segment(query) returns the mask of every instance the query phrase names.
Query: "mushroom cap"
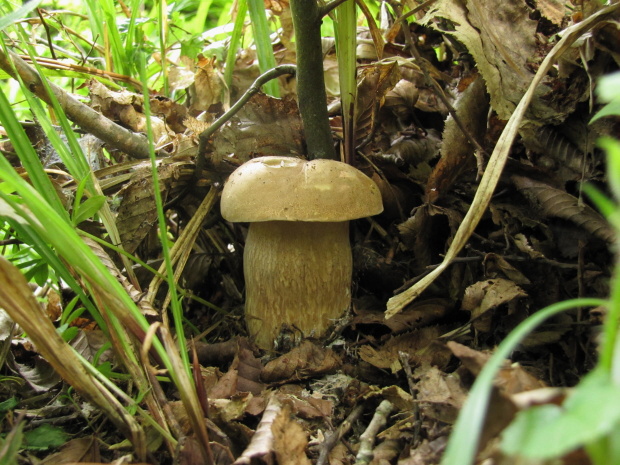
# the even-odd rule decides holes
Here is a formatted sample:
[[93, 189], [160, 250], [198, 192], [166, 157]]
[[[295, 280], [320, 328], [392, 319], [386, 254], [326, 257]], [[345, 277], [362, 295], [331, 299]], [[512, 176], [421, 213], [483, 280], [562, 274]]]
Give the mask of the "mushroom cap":
[[267, 156], [253, 159], [243, 164], [231, 174], [223, 189], [221, 200], [221, 214], [226, 220], [234, 222], [291, 221], [337, 222], [375, 215], [383, 211], [381, 195], [377, 186], [372, 180], [354, 167], [338, 161], [323, 159], [308, 161], [297, 158], [280, 156]]

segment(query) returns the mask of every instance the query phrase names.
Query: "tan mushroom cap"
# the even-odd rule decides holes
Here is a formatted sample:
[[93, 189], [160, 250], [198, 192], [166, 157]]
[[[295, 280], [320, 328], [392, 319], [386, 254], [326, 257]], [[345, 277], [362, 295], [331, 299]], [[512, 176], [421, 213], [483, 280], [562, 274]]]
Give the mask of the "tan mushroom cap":
[[223, 189], [221, 200], [221, 213], [226, 220], [234, 222], [289, 221], [328, 222], [345, 221], [375, 215], [383, 211], [381, 195], [377, 186], [372, 180], [355, 168], [347, 164], [332, 160], [320, 159], [306, 161], [298, 158], [278, 156], [267, 156], [250, 160], [235, 170], [230, 176]]

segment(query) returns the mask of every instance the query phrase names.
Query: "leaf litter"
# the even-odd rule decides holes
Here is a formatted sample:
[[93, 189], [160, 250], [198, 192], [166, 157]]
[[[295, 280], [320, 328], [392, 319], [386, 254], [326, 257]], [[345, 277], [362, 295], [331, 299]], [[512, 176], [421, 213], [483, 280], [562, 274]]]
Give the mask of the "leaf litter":
[[[593, 109], [591, 82], [618, 65], [617, 50], [611, 49], [601, 29], [617, 23], [617, 15], [600, 18], [584, 41], [568, 45], [534, 92], [529, 85], [563, 30], [580, 20], [559, 1], [489, 3], [485, 0], [439, 0], [420, 11], [420, 21], [407, 25], [425, 62], [412, 59], [400, 24], [361, 32], [358, 75], [357, 166], [378, 182], [386, 209], [378, 218], [353, 222], [354, 298], [350, 314], [335, 323], [328, 338], [300, 340], [294, 327], [284, 330], [275, 355], [259, 352], [244, 330], [242, 253], [246, 226], [227, 223], [209, 205], [186, 251], [183, 279], [185, 318], [195, 326], [200, 373], [208, 406], [207, 426], [217, 464], [393, 463], [413, 465], [437, 463], [470, 386], [494, 347], [525, 317], [550, 303], [576, 296], [606, 296], [614, 231], [580, 194], [579, 182], [604, 183], [602, 153], [582, 141], [617, 132], [617, 121], [587, 125]], [[215, 191], [237, 165], [261, 155], [304, 153], [301, 123], [294, 97], [278, 100], [259, 93], [209, 141], [199, 182], [186, 190], [192, 179], [189, 160], [197, 155], [199, 131], [220, 115], [232, 93], [239, 96], [257, 75], [252, 49], [241, 52], [235, 70], [237, 87], [227, 90], [222, 87], [219, 62], [202, 58], [195, 62], [187, 57], [172, 65], [178, 84], [193, 96], [190, 107], [153, 96], [156, 143], [167, 155], [158, 168], [171, 232], [178, 239], [194, 218], [208, 189]], [[597, 343], [588, 329], [601, 315], [577, 311], [554, 319], [527, 339], [498, 375], [484, 430], [480, 459], [497, 463], [497, 436], [523, 405], [526, 391], [533, 398], [550, 386], [571, 387], [593, 366]], [[127, 154], [112, 152], [123, 171], [97, 171], [117, 204], [117, 226], [126, 249], [157, 269], [162, 256], [153, 235], [157, 226], [150, 168], [130, 163]], [[144, 131], [143, 96], [126, 91], [112, 91], [93, 79], [88, 85], [91, 107], [133, 131]], [[33, 347], [10, 326], [3, 336], [12, 342], [7, 366], [27, 383], [26, 398], [44, 389], [61, 390], [61, 378], [41, 376], [25, 369], [61, 349]], [[123, 450], [103, 447], [86, 436], [66, 442], [47, 462], [121, 460]], [[144, 294], [124, 277], [103, 248], [90, 244], [148, 316], [155, 319], [164, 308], [166, 290]], [[179, 444], [175, 463], [195, 463], [197, 446], [181, 404], [170, 391], [170, 404], [187, 438]], [[89, 361], [101, 355], [92, 328], [79, 328], [80, 336], [71, 342]], [[3, 284], [25, 306], [37, 306], [24, 284], [10, 278], [16, 270], [3, 266]], [[478, 202], [475, 223], [466, 233], [459, 233], [474, 199], [484, 186], [487, 205]], [[329, 101], [334, 134], [342, 136], [337, 94]], [[421, 69], [439, 84], [456, 113], [457, 123]], [[168, 460], [154, 432], [148, 445], [160, 464]], [[148, 288], [154, 273], [137, 265], [140, 287]], [[501, 143], [511, 147], [497, 167], [489, 161]], [[275, 14], [287, 15], [287, 2], [271, 2]], [[294, 54], [286, 47], [279, 55], [284, 62], [294, 62]], [[115, 369], [119, 363], [108, 353], [103, 360]], [[408, 297], [390, 308], [390, 301], [405, 292]], [[496, 168], [492, 183], [479, 177]], [[3, 210], [3, 215], [21, 221], [18, 212]], [[79, 412], [85, 419], [96, 415], [83, 406]], [[21, 410], [30, 419], [36, 415], [35, 407]], [[334, 63], [333, 47], [325, 56], [326, 63]], [[284, 27], [282, 44], [291, 43]], [[520, 104], [528, 91], [529, 107]], [[18, 322], [29, 333], [28, 321]], [[85, 375], [85, 386], [96, 381]], [[51, 411], [61, 425], [66, 420]], [[0, 302], [5, 309], [16, 302]]]

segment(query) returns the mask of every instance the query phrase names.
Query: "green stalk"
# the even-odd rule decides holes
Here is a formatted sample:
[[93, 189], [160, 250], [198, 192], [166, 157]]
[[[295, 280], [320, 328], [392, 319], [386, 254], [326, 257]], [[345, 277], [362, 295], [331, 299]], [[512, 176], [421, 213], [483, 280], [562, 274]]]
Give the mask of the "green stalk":
[[146, 59], [144, 53], [139, 53], [139, 60], [140, 78], [143, 84], [143, 92], [144, 100], [143, 105], [147, 126], [147, 136], [149, 143], [149, 149], [155, 201], [158, 215], [158, 224], [163, 257], [166, 267], [166, 271], [171, 299], [172, 312], [179, 349], [186, 373], [190, 374], [190, 368], [188, 352], [186, 348], [186, 342], [182, 322], [182, 309], [179, 301], [174, 279], [174, 273], [170, 256], [170, 249], [168, 243], [166, 218], [163, 206], [157, 168], [157, 163], [153, 141], [153, 137], [150, 106], [150, 100], [146, 72]]
[[237, 50], [239, 47], [247, 10], [247, 4], [246, 0], [238, 0], [237, 12], [234, 24], [234, 28], [230, 38], [230, 42], [226, 59], [226, 63], [224, 75], [224, 79], [227, 86], [230, 90], [232, 82], [232, 76], [237, 55]]
[[344, 143], [344, 160], [350, 164], [354, 156], [356, 141], [355, 137], [356, 129], [355, 105], [357, 94], [356, 67], [356, 9], [355, 0], [347, 0], [335, 9], [336, 20], [335, 25], [335, 39], [338, 64], [340, 92], [342, 107]]
[[[166, 0], [159, 0], [158, 9], [158, 16], [159, 38], [160, 43], [161, 65], [163, 83], [164, 95], [168, 97], [169, 93], [168, 67], [167, 65], [167, 45], [166, 47], [168, 32], [167, 3]], [[140, 75], [142, 78], [143, 70], [147, 63], [142, 63], [140, 69]], [[145, 105], [149, 94], [147, 85], [145, 96]], [[150, 119], [147, 115], [147, 120], [150, 125]]]
[[[263, 0], [247, 0], [249, 9], [252, 26], [259, 64], [260, 73], [262, 74], [267, 71], [276, 67], [276, 63], [271, 42], [269, 26], [267, 22], [266, 14]], [[278, 81], [270, 81], [263, 86], [266, 93], [276, 98], [280, 96]]]

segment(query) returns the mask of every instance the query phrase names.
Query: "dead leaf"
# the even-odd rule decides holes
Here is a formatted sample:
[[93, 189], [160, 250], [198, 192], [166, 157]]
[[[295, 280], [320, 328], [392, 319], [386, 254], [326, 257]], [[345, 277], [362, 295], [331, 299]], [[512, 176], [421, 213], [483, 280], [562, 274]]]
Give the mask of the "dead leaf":
[[537, 8], [543, 16], [551, 21], [554, 25], [560, 26], [566, 16], [567, 12], [566, 3], [562, 0], [537, 0], [536, 3]]
[[308, 443], [307, 436], [300, 424], [292, 419], [290, 408], [285, 404], [274, 420], [272, 427], [273, 437], [273, 447], [277, 460], [278, 465], [310, 465], [310, 461], [305, 452]]
[[255, 157], [267, 155], [300, 156], [304, 153], [302, 125], [297, 104], [293, 98], [276, 99], [259, 92], [223, 127], [214, 135], [213, 142], [214, 150], [212, 156], [213, 162], [217, 164], [232, 154], [241, 163]]
[[190, 98], [191, 104], [189, 110], [191, 114], [196, 115], [207, 110], [212, 105], [221, 101], [221, 93], [224, 86], [223, 78], [215, 67], [213, 59], [200, 56], [196, 65], [196, 71], [193, 85], [189, 87], [190, 91]]
[[615, 243], [616, 233], [610, 225], [600, 214], [577, 198], [564, 191], [530, 178], [513, 175], [511, 179], [519, 190], [540, 213], [548, 218], [558, 218], [569, 221], [609, 244]]
[[451, 374], [447, 374], [434, 367], [423, 366], [414, 371], [414, 377], [421, 379], [417, 384], [418, 392], [417, 400], [420, 404], [421, 413], [425, 416], [451, 424], [455, 421], [467, 395], [466, 391], [461, 385], [458, 376]]
[[383, 325], [389, 328], [393, 333], [397, 333], [427, 326], [431, 324], [440, 318], [444, 317], [451, 307], [451, 302], [446, 299], [426, 299], [409, 305], [403, 312], [387, 320], [384, 313], [380, 311], [374, 311], [362, 309], [356, 309], [356, 314], [351, 323], [354, 328], [358, 325]]
[[44, 458], [40, 463], [42, 465], [57, 465], [73, 463], [73, 462], [81, 464], [86, 463], [96, 463], [100, 462], [101, 458], [98, 440], [92, 436], [86, 436], [86, 437], [71, 439], [62, 446], [59, 451], [51, 454]]
[[[474, 154], [475, 149], [471, 142], [450, 115], [447, 120], [442, 136], [441, 157], [429, 177], [425, 190], [426, 201], [432, 203], [436, 202], [453, 188], [454, 184], [460, 180], [467, 171], [476, 170], [476, 158]], [[486, 127], [485, 123], [488, 110], [488, 101], [485, 91], [483, 79], [479, 76], [459, 97], [455, 105], [456, 113], [459, 119], [465, 127], [478, 142], [483, 140]], [[476, 156], [481, 157], [482, 153]]]
[[266, 364], [261, 374], [261, 379], [265, 382], [271, 383], [304, 379], [309, 377], [333, 372], [341, 366], [342, 362], [340, 358], [330, 349], [318, 346], [306, 339], [302, 344], [288, 353], [273, 360]]
[[473, 284], [466, 289], [461, 306], [462, 310], [471, 311], [471, 319], [476, 329], [483, 332], [490, 332], [491, 316], [487, 312], [503, 304], [511, 302], [516, 299], [527, 297], [527, 293], [513, 282], [502, 278], [498, 278], [478, 282]]
[[[503, 2], [499, 3], [487, 0], [443, 0], [435, 3], [422, 22], [431, 25], [445, 33], [453, 36], [462, 43], [473, 57], [480, 72], [484, 79], [491, 98], [491, 105], [502, 120], [507, 120], [513, 112], [527, 89], [533, 77], [527, 66], [528, 60], [537, 53], [535, 39], [537, 23], [529, 18], [531, 10], [524, 2]], [[430, 19], [438, 17], [447, 19], [454, 25], [454, 29], [439, 28], [439, 23], [431, 23]], [[505, 41], [510, 36], [510, 42]]]
[[426, 327], [409, 333], [396, 336], [391, 338], [381, 347], [376, 349], [369, 345], [360, 346], [359, 355], [361, 359], [380, 369], [389, 369], [394, 373], [399, 372], [402, 368], [399, 358], [399, 353], [404, 352], [408, 354], [411, 363], [420, 364], [430, 364], [438, 366], [442, 368], [446, 366], [450, 358], [450, 353], [444, 345], [436, 339], [443, 333], [442, 329], [438, 327]]

